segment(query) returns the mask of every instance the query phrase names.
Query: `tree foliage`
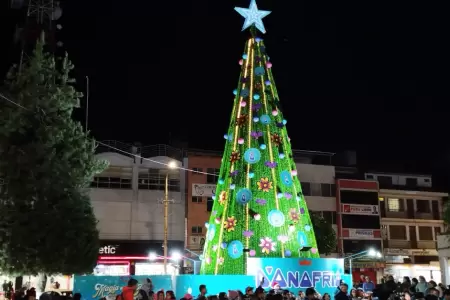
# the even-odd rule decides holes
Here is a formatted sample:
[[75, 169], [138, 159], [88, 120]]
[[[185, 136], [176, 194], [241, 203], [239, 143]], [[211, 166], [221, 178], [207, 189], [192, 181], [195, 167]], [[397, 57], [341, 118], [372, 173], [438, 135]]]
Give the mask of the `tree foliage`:
[[20, 71], [14, 66], [9, 72], [3, 88], [4, 94], [18, 103], [23, 108], [4, 102], [0, 103], [0, 176], [7, 182], [0, 191], [0, 270], [16, 274], [52, 274], [59, 273], [68, 274], [92, 272], [98, 256], [99, 242], [97, 223], [87, 192], [87, 188], [92, 180], [94, 175], [104, 169], [105, 163], [94, 158], [95, 143], [83, 130], [80, 124], [72, 119], [73, 108], [78, 107], [81, 94], [71, 85], [74, 81], [69, 75], [73, 67], [67, 56], [57, 61], [52, 54], [45, 52], [43, 42], [38, 42], [33, 55], [28, 62]]
[[337, 238], [336, 233], [331, 224], [321, 216], [316, 213], [311, 213], [310, 215], [316, 237], [317, 244], [319, 253], [327, 255], [331, 253], [336, 251], [337, 243]]

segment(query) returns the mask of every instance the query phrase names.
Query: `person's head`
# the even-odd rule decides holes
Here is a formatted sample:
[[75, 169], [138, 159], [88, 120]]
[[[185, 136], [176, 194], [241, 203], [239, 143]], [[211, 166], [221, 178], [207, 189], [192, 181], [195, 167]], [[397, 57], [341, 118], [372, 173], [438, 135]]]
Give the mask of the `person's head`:
[[168, 290], [167, 292], [166, 290], [166, 299], [173, 299], [175, 296], [173, 291], [172, 290]]
[[164, 291], [160, 291], [162, 290], [158, 291], [157, 296], [157, 300], [164, 300], [165, 296], [164, 298]]
[[411, 300], [411, 295], [409, 291], [405, 291], [404, 294], [404, 300]]
[[329, 293], [325, 293], [322, 298], [322, 300], [331, 300], [330, 294]]
[[150, 278], [146, 278], [146, 283], [151, 283], [152, 282]]
[[434, 295], [438, 297], [439, 297], [439, 291], [434, 287], [430, 287], [432, 288], [428, 288], [427, 293], [429, 295]]
[[426, 281], [424, 276], [419, 276], [419, 282], [426, 282]]
[[75, 293], [73, 296], [73, 300], [81, 300], [82, 297], [80, 293]]
[[450, 290], [448, 289], [444, 291], [443, 294], [445, 300], [450, 300]]
[[360, 274], [360, 278], [362, 282], [363, 280], [364, 282], [365, 276], [364, 274]]
[[227, 294], [224, 292], [220, 292], [218, 296], [219, 300], [223, 300], [227, 299]]
[[204, 295], [208, 292], [207, 291], [206, 285], [203, 284], [199, 286], [199, 292], [203, 295]]
[[254, 287], [247, 287], [245, 290], [246, 295], [252, 295], [254, 293], [253, 288]]
[[348, 290], [348, 285], [345, 283], [341, 282], [340, 289], [340, 291], [346, 294], [347, 294]]
[[428, 288], [435, 288], [437, 285], [435, 281], [431, 280], [428, 282]]
[[314, 288], [307, 288], [305, 292], [306, 298], [310, 299], [314, 299], [315, 297], [316, 292]]
[[[351, 288], [350, 295], [352, 298], [357, 297], [357, 290], [353, 288], [352, 290]], [[342, 289], [341, 290], [342, 292]]]
[[413, 285], [416, 285], [418, 282], [417, 278], [412, 278], [411, 282], [412, 282]]
[[425, 299], [425, 297], [423, 293], [421, 292], [417, 292], [416, 294], [415, 292], [415, 296], [414, 294], [416, 300], [423, 299]]
[[389, 275], [388, 278], [389, 281], [394, 281], [394, 277], [391, 275]]
[[128, 287], [130, 288], [137, 289], [138, 281], [136, 279], [132, 278], [130, 278], [127, 284]]
[[299, 292], [298, 290], [298, 295], [299, 297], [304, 298], [305, 296], [304, 292], [301, 290]]
[[370, 282], [370, 277], [369, 276], [365, 276], [365, 282]]

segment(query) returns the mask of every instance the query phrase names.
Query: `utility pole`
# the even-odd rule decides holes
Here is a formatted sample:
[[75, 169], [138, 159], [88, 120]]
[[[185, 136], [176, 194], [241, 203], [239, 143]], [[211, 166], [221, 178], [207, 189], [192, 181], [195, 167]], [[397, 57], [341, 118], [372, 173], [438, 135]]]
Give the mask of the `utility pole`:
[[169, 203], [168, 196], [168, 184], [169, 172], [166, 173], [165, 182], [165, 188], [164, 209], [164, 274], [167, 275], [167, 266], [168, 246], [168, 207]]

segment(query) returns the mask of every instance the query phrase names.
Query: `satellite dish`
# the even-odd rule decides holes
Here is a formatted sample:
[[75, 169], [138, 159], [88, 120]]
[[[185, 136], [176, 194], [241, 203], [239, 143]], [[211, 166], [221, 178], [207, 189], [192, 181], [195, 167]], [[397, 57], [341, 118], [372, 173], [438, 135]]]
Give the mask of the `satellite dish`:
[[59, 7], [59, 2], [56, 2], [56, 5], [52, 14], [52, 20], [57, 20], [61, 18], [62, 14], [62, 10], [60, 6]]
[[11, 8], [14, 9], [21, 9], [24, 5], [24, 0], [11, 0]]

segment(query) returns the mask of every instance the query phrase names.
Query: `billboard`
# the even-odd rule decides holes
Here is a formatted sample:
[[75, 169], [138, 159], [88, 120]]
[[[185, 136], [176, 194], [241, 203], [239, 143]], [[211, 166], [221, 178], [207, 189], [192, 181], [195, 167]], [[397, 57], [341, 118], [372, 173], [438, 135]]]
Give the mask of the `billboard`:
[[192, 184], [192, 196], [197, 197], [212, 197], [214, 194], [216, 190], [216, 185], [212, 184]]
[[248, 258], [247, 265], [247, 275], [254, 275], [256, 281], [254, 286], [258, 286], [261, 280], [264, 279], [263, 288], [270, 288], [274, 282], [278, 283], [281, 289], [287, 289], [295, 294], [299, 291], [313, 286], [320, 294], [328, 293], [333, 296], [341, 279], [348, 283], [351, 287], [351, 280], [349, 275], [344, 275], [344, 260], [329, 258], [325, 259], [321, 258], [314, 259], [290, 258]]
[[363, 215], [371, 215], [375, 216], [379, 215], [379, 209], [378, 205], [369, 205], [349, 204], [342, 204], [342, 214]]

